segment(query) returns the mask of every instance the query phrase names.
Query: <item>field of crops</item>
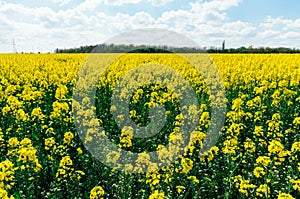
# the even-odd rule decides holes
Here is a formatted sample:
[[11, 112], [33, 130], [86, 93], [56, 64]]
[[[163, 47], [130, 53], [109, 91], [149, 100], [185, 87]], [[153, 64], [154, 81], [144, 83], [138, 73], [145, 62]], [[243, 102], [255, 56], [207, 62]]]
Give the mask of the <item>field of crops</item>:
[[[85, 54], [6, 55], [2, 54], [0, 60], [0, 198], [48, 198], [52, 199], [69, 198], [139, 198], [228, 198], [300, 198], [300, 54], [214, 54], [210, 55], [222, 78], [220, 79], [213, 68], [206, 68], [202, 71], [178, 55], [168, 54], [128, 54], [119, 58], [114, 54], [101, 54], [97, 58], [113, 62], [99, 74], [91, 68], [82, 68], [89, 55]], [[204, 151], [200, 149], [207, 146], [207, 137], [213, 138], [208, 132], [210, 127], [222, 121], [222, 127], [213, 146]], [[187, 55], [194, 63], [205, 64], [207, 60], [199, 59], [199, 55]], [[178, 74], [182, 75], [192, 88], [188, 90], [184, 81], [170, 81]], [[130, 77], [137, 81], [129, 81], [121, 87], [117, 82], [130, 71], [125, 80]], [[224, 118], [215, 118], [211, 115], [215, 109], [224, 110]], [[116, 146], [107, 151], [103, 150], [104, 143], [108, 141]], [[88, 97], [92, 89], [91, 82], [95, 87], [94, 97]], [[149, 153], [157, 150], [157, 156], [154, 161]], [[182, 96], [175, 93], [176, 89], [187, 93]], [[114, 93], [120, 97], [121, 101], [113, 101]], [[76, 75], [88, 73], [92, 73], [81, 78]], [[143, 130], [152, 136], [143, 137]], [[117, 107], [125, 101], [128, 106]], [[195, 129], [189, 124], [196, 121]], [[134, 67], [144, 65], [135, 72]], [[194, 95], [197, 101], [190, 101]]]

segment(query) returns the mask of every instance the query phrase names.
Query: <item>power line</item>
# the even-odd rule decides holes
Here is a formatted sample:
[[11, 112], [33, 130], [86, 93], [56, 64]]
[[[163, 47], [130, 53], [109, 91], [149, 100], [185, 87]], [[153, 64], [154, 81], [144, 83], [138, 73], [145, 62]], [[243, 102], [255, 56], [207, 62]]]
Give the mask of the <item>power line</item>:
[[13, 37], [13, 43], [12, 41], [13, 49], [13, 53], [17, 53], [16, 42], [15, 44], [15, 39]]

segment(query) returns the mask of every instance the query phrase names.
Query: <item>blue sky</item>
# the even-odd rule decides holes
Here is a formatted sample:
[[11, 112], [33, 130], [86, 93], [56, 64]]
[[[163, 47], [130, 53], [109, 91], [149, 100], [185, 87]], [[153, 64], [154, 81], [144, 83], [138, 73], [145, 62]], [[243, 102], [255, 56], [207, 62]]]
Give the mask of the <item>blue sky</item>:
[[172, 0], [43, 0], [27, 0], [23, 1], [15, 0], [0, 0], [0, 52], [13, 52], [13, 39], [18, 52], [29, 52], [33, 51], [52, 52], [56, 48], [64, 48], [77, 47], [81, 45], [86, 45], [103, 43], [113, 36], [136, 29], [151, 28], [162, 28], [180, 33], [193, 40], [203, 47], [220, 46], [225, 39], [227, 47], [253, 46], [258, 47], [264, 46], [277, 47], [281, 46], [294, 48], [300, 48], [300, 16], [299, 12], [300, 0]]
[[300, 8], [300, 1], [298, 0], [244, 0], [239, 6], [235, 7], [232, 8], [228, 10], [228, 17], [229, 15], [232, 20], [242, 20], [246, 21], [259, 23], [260, 22], [267, 16], [276, 17], [274, 18], [281, 16], [286, 17], [284, 18], [295, 19], [300, 18], [299, 10]]

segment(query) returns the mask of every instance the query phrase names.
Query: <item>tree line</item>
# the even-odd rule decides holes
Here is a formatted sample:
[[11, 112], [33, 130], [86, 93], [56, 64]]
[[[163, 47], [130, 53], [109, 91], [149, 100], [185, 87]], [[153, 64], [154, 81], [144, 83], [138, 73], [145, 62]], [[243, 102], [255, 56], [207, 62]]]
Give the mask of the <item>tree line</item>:
[[274, 48], [268, 47], [264, 47], [254, 48], [251, 46], [247, 47], [231, 48], [225, 49], [223, 44], [222, 48], [214, 48], [214, 47], [207, 49], [208, 48], [185, 47], [178, 47], [162, 46], [132, 45], [128, 45], [120, 44], [122, 45], [106, 44], [102, 44], [98, 45], [90, 45], [78, 47], [79, 48], [59, 49], [58, 48], [53, 52], [58, 53], [201, 53], [205, 52], [210, 53], [300, 53], [300, 49], [281, 47]]

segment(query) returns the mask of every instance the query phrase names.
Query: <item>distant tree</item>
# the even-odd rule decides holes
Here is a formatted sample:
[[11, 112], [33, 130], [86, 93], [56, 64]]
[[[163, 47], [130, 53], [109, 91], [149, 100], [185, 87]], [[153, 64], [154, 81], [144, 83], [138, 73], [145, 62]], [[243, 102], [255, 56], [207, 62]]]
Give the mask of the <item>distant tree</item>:
[[226, 50], [225, 49], [225, 39], [222, 44], [222, 51]]

